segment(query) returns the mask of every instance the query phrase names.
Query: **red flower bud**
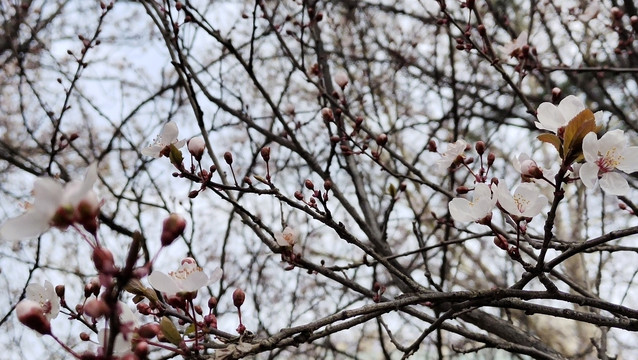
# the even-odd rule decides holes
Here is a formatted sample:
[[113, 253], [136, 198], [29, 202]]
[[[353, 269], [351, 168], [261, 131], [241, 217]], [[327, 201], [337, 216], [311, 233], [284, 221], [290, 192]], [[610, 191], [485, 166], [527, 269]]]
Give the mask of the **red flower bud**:
[[107, 249], [103, 247], [97, 246], [93, 252], [92, 259], [98, 272], [111, 275], [115, 273], [116, 269], [114, 262], [113, 254]]
[[313, 190], [314, 189], [314, 185], [312, 181], [308, 179], [306, 179], [304, 183], [305, 187], [310, 190]]
[[96, 319], [101, 317], [110, 313], [110, 309], [104, 301], [96, 299], [91, 299], [84, 304], [83, 310], [85, 314], [91, 317]]
[[234, 305], [239, 308], [240, 307], [241, 307], [245, 300], [245, 293], [239, 288], [238, 288], [233, 292], [232, 296]]
[[225, 161], [228, 165], [231, 165], [233, 162], [233, 157], [231, 152], [225, 152], [223, 156]]
[[161, 240], [162, 246], [167, 246], [171, 244], [174, 240], [182, 234], [186, 226], [186, 222], [184, 218], [177, 214], [173, 213], [169, 217], [165, 219], [163, 223], [163, 227], [161, 236]]
[[475, 148], [478, 154], [481, 155], [484, 153], [486, 146], [484, 142], [482, 141], [478, 141], [475, 146]]
[[270, 159], [270, 147], [265, 147], [261, 149], [261, 155], [264, 160], [264, 161], [268, 162]]

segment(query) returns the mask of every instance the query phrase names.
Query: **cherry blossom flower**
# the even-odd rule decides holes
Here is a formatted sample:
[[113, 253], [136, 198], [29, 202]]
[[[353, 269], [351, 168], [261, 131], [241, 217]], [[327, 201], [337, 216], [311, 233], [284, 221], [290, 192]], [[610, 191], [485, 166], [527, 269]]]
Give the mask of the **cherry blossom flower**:
[[625, 194], [630, 190], [626, 179], [615, 171], [616, 169], [628, 174], [633, 172], [638, 171], [638, 147], [634, 146], [628, 147], [626, 144], [626, 138], [622, 130], [615, 130], [605, 133], [599, 140], [594, 132], [588, 133], [583, 140], [583, 152], [585, 157], [586, 163], [581, 166], [579, 173], [582, 181], [589, 188], [595, 187], [599, 179], [600, 187], [607, 193], [620, 196]]
[[203, 137], [199, 136], [190, 139], [187, 144], [187, 147], [189, 151], [198, 162], [202, 159], [203, 154], [205, 150], [205, 141]]
[[490, 214], [496, 203], [496, 198], [492, 193], [489, 186], [483, 183], [479, 183], [475, 185], [473, 201], [461, 198], [455, 198], [450, 201], [448, 205], [450, 213], [453, 219], [460, 222], [469, 222], [481, 220]]
[[57, 317], [60, 307], [60, 303], [54, 287], [49, 281], [45, 281], [44, 286], [33, 283], [28, 285], [26, 289], [26, 299], [33, 301], [38, 303], [44, 316], [49, 320]]
[[[566, 97], [556, 106], [549, 102], [545, 102], [540, 104], [537, 110], [537, 115], [538, 121], [534, 122], [537, 128], [543, 130], [548, 130], [557, 134], [559, 128], [566, 126], [568, 123], [586, 108], [582, 101], [572, 94]], [[602, 120], [603, 115], [602, 111], [599, 111], [594, 114], [597, 124]]]
[[177, 271], [166, 274], [158, 271], [155, 271], [147, 278], [152, 287], [159, 291], [163, 292], [170, 296], [182, 293], [189, 293], [198, 291], [202, 287], [207, 286], [219, 280], [223, 273], [221, 269], [217, 268], [210, 277], [204, 273], [202, 268], [197, 266], [194, 259], [189, 257], [182, 260], [181, 265]]
[[151, 145], [141, 150], [142, 155], [151, 156], [157, 158], [161, 157], [161, 153], [164, 148], [172, 144], [177, 148], [181, 148], [185, 144], [185, 140], [178, 140], [179, 129], [174, 121], [171, 121], [165, 124], [161, 132]]
[[501, 48], [501, 52], [512, 57], [517, 57], [522, 50], [523, 46], [528, 45], [528, 34], [525, 30], [519, 34], [519, 36], [512, 42], [502, 46]]
[[524, 183], [518, 186], [513, 195], [512, 195], [502, 179], [496, 187], [496, 196], [499, 203], [503, 209], [513, 216], [530, 218], [539, 214], [543, 207], [547, 204], [548, 200], [544, 195], [541, 195], [538, 187], [530, 183]]
[[[134, 330], [140, 326], [137, 318], [131, 310], [128, 305], [120, 301], [118, 303], [118, 307], [120, 326], [119, 331], [115, 339], [113, 347], [113, 354], [119, 356], [132, 353], [131, 339], [132, 341]], [[101, 347], [104, 348], [108, 342], [110, 331], [108, 327], [98, 330], [98, 340]]]
[[274, 237], [278, 244], [283, 247], [291, 248], [294, 253], [299, 254], [301, 253], [301, 249], [298, 243], [297, 243], [299, 235], [298, 231], [288, 226], [286, 226], [283, 231], [279, 233], [275, 233]]
[[[40, 235], [50, 227], [55, 226], [63, 229], [86, 215], [87, 207], [91, 207], [96, 216], [100, 204], [92, 189], [97, 179], [97, 164], [93, 163], [89, 167], [83, 181], [72, 181], [64, 185], [50, 178], [38, 178], [34, 184], [34, 204], [28, 207], [27, 212], [20, 216], [6, 221], [0, 228], [0, 238], [10, 241], [14, 241], [36, 237]], [[77, 209], [81, 210], [79, 214]]]
[[454, 143], [448, 144], [447, 149], [442, 155], [442, 158], [437, 161], [437, 168], [439, 172], [443, 173], [447, 172], [448, 168], [452, 165], [459, 156], [464, 156], [464, 153], [467, 147], [467, 143], [463, 140], [458, 140]]

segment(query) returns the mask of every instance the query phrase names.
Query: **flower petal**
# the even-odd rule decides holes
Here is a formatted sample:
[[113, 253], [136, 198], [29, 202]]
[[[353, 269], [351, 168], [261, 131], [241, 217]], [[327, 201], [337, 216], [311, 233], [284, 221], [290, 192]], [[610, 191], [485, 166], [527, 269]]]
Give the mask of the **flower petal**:
[[470, 214], [470, 210], [471, 204], [467, 199], [459, 198], [454, 198], [449, 202], [448, 207], [451, 215], [454, 220], [461, 222], [471, 222], [477, 220]]
[[210, 274], [209, 280], [207, 285], [210, 285], [218, 281], [222, 278], [223, 274], [223, 270], [219, 267], [215, 269], [211, 275]]
[[209, 277], [202, 271], [196, 271], [191, 273], [188, 277], [181, 282], [181, 291], [191, 292], [199, 290], [200, 288], [209, 285]]
[[537, 128], [551, 131], [556, 132], [558, 128], [566, 125], [567, 121], [564, 117], [561, 111], [554, 105], [548, 102], [545, 102], [540, 104], [537, 110], [537, 117], [539, 121], [535, 123]]
[[611, 195], [615, 195], [619, 196], [626, 195], [629, 191], [629, 187], [627, 182], [625, 178], [621, 175], [617, 173], [613, 172], [609, 172], [602, 175], [600, 182], [601, 189], [607, 193]]
[[558, 109], [562, 114], [567, 123], [568, 122], [581, 112], [586, 109], [582, 101], [573, 95], [569, 95], [562, 100], [559, 104]]
[[52, 219], [36, 209], [33, 209], [18, 217], [7, 220], [0, 229], [0, 238], [9, 241], [15, 241], [38, 237], [40, 235], [49, 228], [49, 221]]
[[632, 147], [628, 147], [623, 150], [621, 154], [622, 159], [620, 163], [618, 164], [616, 168], [628, 174], [638, 171], [638, 147], [634, 146]]
[[501, 180], [496, 188], [496, 194], [498, 201], [502, 208], [511, 214], [515, 215], [519, 215], [520, 213], [511, 193], [502, 180]]
[[164, 292], [168, 294], [175, 294], [181, 290], [170, 276], [159, 271], [155, 271], [148, 276], [148, 281], [151, 286], [155, 289], [161, 292]]
[[61, 184], [54, 180], [49, 178], [38, 178], [34, 183], [34, 187], [33, 191], [34, 195], [34, 207], [44, 215], [49, 218], [47, 222], [50, 220], [61, 205], [64, 194], [64, 188]]
[[548, 201], [547, 197], [546, 197], [542, 195], [538, 196], [538, 194], [534, 199], [530, 199], [532, 202], [528, 205], [524, 211], [523, 210], [522, 216], [527, 217], [533, 217], [539, 214], [544, 206], [546, 205]]
[[153, 144], [141, 150], [141, 154], [147, 156], [158, 158], [160, 157], [160, 152], [163, 150], [164, 146], [161, 146]]
[[599, 169], [597, 165], [591, 162], [587, 162], [580, 167], [579, 174], [580, 178], [585, 186], [589, 188], [593, 188], [596, 184], [598, 179], [598, 173]]
[[626, 147], [626, 139], [623, 130], [614, 130], [606, 133], [598, 140], [598, 151], [601, 155], [605, 156], [609, 152], [615, 153], [620, 151]]
[[590, 132], [583, 138], [582, 147], [583, 153], [585, 158], [588, 163], [593, 163], [597, 161], [599, 157], [598, 152], [599, 152], [598, 147], [598, 143], [597, 136], [595, 132]]
[[172, 143], [176, 141], [178, 137], [179, 131], [177, 125], [174, 121], [170, 121], [166, 124], [165, 124], [160, 134], [160, 140], [162, 144], [167, 145]]

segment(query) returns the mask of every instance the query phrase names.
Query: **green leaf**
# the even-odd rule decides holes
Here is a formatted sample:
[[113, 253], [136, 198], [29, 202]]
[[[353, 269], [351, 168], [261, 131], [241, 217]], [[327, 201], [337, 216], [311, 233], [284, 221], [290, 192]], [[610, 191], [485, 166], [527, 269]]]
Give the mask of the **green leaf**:
[[182, 165], [183, 161], [183, 156], [180, 150], [177, 148], [172, 144], [169, 145], [170, 148], [170, 152], [169, 157], [172, 164], [179, 168]]
[[182, 339], [177, 329], [173, 323], [168, 317], [164, 316], [161, 320], [160, 324], [160, 328], [165, 338], [174, 345], [178, 346]]

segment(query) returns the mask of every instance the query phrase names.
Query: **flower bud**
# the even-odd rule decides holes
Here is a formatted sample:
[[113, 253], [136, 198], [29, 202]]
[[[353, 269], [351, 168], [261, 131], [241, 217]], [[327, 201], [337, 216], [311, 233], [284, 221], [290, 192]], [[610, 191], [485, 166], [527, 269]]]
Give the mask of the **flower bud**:
[[349, 81], [348, 76], [345, 72], [341, 71], [340, 71], [335, 74], [334, 79], [335, 83], [343, 90], [347, 85]]
[[268, 162], [270, 159], [270, 147], [265, 147], [261, 149], [261, 155], [264, 161]]
[[486, 147], [485, 143], [483, 141], [479, 141], [475, 144], [475, 148], [477, 152], [479, 155], [483, 155], [484, 152]]
[[488, 166], [492, 166], [494, 162], [496, 157], [495, 154], [490, 152], [488, 155], [487, 160], [487, 164]]
[[208, 302], [208, 306], [211, 310], [215, 308], [216, 308], [218, 302], [217, 298], [213, 296], [214, 297], [209, 298]]
[[493, 241], [495, 245], [502, 249], [507, 251], [509, 249], [509, 245], [507, 241], [502, 235], [498, 234], [499, 235], [495, 236]]
[[552, 90], [552, 103], [559, 103], [559, 100], [562, 94], [561, 88], [555, 87]]
[[234, 306], [238, 307], [238, 308], [242, 306], [245, 300], [245, 293], [239, 288], [237, 288], [233, 293], [232, 295]]
[[205, 142], [203, 137], [199, 136], [191, 138], [188, 142], [187, 145], [188, 150], [193, 157], [198, 161], [201, 161], [203, 155], [205, 150]]
[[302, 201], [304, 199], [303, 194], [299, 191], [295, 191], [294, 195], [296, 199]]
[[330, 122], [334, 120], [334, 115], [331, 109], [327, 107], [323, 107], [325, 108], [322, 108], [321, 113], [322, 119], [326, 122]]
[[204, 317], [204, 321], [206, 325], [210, 328], [217, 329], [217, 319], [215, 315], [213, 314], [209, 314], [205, 316]]
[[323, 185], [325, 190], [327, 191], [331, 190], [332, 186], [332, 184], [331, 180], [328, 179], [324, 181], [324, 185]]
[[60, 298], [63, 299], [65, 296], [65, 286], [63, 285], [57, 285], [55, 288], [56, 295]]
[[161, 329], [159, 324], [155, 323], [149, 323], [141, 326], [137, 329], [137, 333], [138, 333], [140, 337], [148, 339], [154, 338], [156, 336], [161, 333]]
[[456, 188], [456, 193], [460, 195], [463, 194], [467, 194], [469, 192], [469, 188], [466, 186], [460, 186]]
[[375, 139], [377, 144], [381, 147], [382, 147], [387, 143], [388, 139], [388, 138], [386, 134], [379, 134]]
[[93, 251], [92, 259], [98, 272], [111, 275], [115, 273], [116, 269], [114, 263], [114, 258], [112, 253], [108, 249], [104, 247], [98, 246]]
[[430, 140], [427, 147], [429, 152], [437, 152], [437, 146], [435, 141], [434, 140]]
[[228, 165], [232, 165], [233, 161], [233, 157], [231, 152], [225, 152], [223, 156], [225, 161]]
[[161, 236], [161, 240], [162, 246], [167, 246], [169, 245], [182, 234], [186, 226], [186, 222], [184, 218], [177, 214], [172, 213], [169, 217], [165, 219], [163, 223], [163, 227]]
[[310, 190], [313, 190], [314, 189], [314, 185], [312, 181], [308, 179], [306, 179], [304, 183], [305, 187]]
[[145, 341], [140, 341], [140, 342], [136, 344], [134, 350], [134, 354], [143, 359], [147, 357], [149, 350], [149, 346], [147, 342]]
[[83, 310], [85, 314], [95, 319], [99, 318], [110, 313], [110, 310], [108, 306], [104, 301], [97, 299], [91, 299], [84, 304]]
[[90, 336], [89, 334], [85, 332], [81, 332], [79, 336], [82, 341], [90, 341]]
[[22, 324], [43, 335], [51, 334], [51, 328], [49, 320], [45, 316], [39, 303], [32, 300], [25, 299], [19, 302], [15, 308], [18, 319]]

